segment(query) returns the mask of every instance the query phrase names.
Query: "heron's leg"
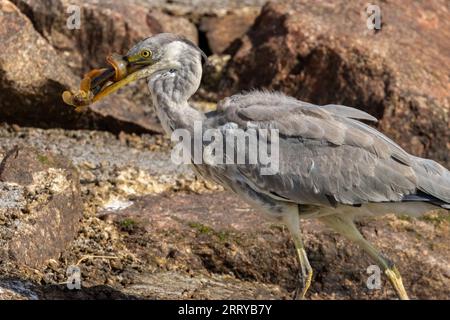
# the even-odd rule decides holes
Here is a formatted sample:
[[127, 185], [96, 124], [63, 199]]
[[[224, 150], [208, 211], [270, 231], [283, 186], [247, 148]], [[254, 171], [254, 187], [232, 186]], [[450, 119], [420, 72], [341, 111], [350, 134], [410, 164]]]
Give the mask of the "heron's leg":
[[[313, 275], [313, 271], [309, 262], [304, 246], [300, 229], [299, 216], [298, 209], [295, 205], [295, 209], [291, 210], [283, 216], [283, 221], [287, 226], [293, 238], [299, 261], [302, 274], [302, 286], [301, 290], [300, 299], [304, 299], [307, 292], [311, 284]], [[298, 296], [299, 290], [296, 290], [295, 297], [295, 300]]]
[[401, 276], [394, 264], [386, 258], [369, 242], [364, 238], [354, 224], [353, 220], [351, 218], [344, 216], [337, 216], [333, 215], [331, 216], [325, 216], [320, 218], [320, 220], [330, 227], [350, 240], [356, 243], [380, 266], [394, 288], [400, 299], [405, 300], [409, 299], [403, 284]]

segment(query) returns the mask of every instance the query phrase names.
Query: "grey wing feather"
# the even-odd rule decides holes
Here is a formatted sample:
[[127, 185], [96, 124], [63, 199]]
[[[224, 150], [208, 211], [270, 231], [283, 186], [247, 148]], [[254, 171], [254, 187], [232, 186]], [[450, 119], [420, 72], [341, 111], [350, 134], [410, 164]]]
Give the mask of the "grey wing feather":
[[358, 204], [370, 202], [401, 201], [403, 196], [414, 192], [416, 182], [413, 169], [391, 159], [380, 159], [375, 155], [362, 149], [348, 146], [335, 147], [311, 140], [296, 141], [292, 138], [280, 138], [279, 169], [276, 175], [261, 175], [261, 167], [239, 165], [239, 172], [260, 192], [277, 196], [293, 202], [331, 206], [335, 203], [350, 204]]
[[[450, 205], [450, 172], [440, 164], [432, 160], [411, 156], [414, 160], [413, 166], [415, 170], [417, 176], [418, 182], [418, 189], [437, 198]], [[445, 205], [444, 208], [449, 209], [449, 205]]]
[[250, 123], [260, 128], [269, 128], [278, 129], [280, 134], [280, 151], [279, 172], [274, 175], [262, 175], [258, 166], [239, 165], [240, 172], [250, 185], [262, 192], [291, 201], [301, 203], [314, 203], [324, 205], [334, 205], [334, 202], [348, 204], [357, 204], [369, 202], [401, 201], [405, 197], [421, 190], [447, 203], [450, 203], [450, 175], [448, 170], [432, 161], [414, 157], [410, 155], [394, 142], [373, 128], [354, 119], [374, 120], [373, 117], [362, 111], [353, 108], [337, 105], [318, 106], [276, 93], [260, 92], [254, 92], [246, 94], [233, 96], [222, 101], [217, 108], [219, 116], [215, 117], [220, 123], [232, 122], [245, 129]]
[[343, 117], [355, 119], [365, 120], [373, 122], [378, 122], [377, 118], [376, 118], [369, 114], [365, 112], [358, 109], [353, 108], [341, 105], [329, 104], [330, 105], [325, 105], [320, 107], [322, 108], [333, 114]]
[[[248, 123], [255, 122], [261, 128], [273, 128], [278, 129], [281, 135], [299, 137], [310, 139], [326, 141], [336, 145], [349, 145], [365, 149], [384, 159], [394, 156], [397, 160], [408, 163], [409, 155], [400, 147], [391, 140], [366, 124], [345, 116], [342, 114], [351, 114], [354, 118], [358, 113], [362, 118], [365, 113], [352, 108], [347, 109], [332, 107], [332, 111], [341, 110], [342, 112], [333, 113], [325, 108], [291, 98], [283, 95], [264, 92], [255, 92], [245, 95], [236, 95], [226, 99], [219, 104], [218, 111], [223, 112], [225, 121], [235, 122], [241, 127], [246, 127]], [[350, 112], [350, 109], [356, 110]]]

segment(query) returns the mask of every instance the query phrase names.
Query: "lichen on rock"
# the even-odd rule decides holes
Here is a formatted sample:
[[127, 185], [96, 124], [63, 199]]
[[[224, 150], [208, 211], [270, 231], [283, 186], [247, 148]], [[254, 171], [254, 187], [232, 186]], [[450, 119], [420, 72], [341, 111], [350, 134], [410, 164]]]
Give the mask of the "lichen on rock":
[[16, 263], [34, 267], [41, 266], [46, 260], [58, 255], [75, 236], [82, 213], [82, 203], [80, 193], [80, 188], [77, 171], [71, 164], [69, 160], [63, 157], [41, 152], [29, 147], [16, 147], [7, 153], [0, 165], [0, 219], [1, 259], [4, 263], [10, 260]]

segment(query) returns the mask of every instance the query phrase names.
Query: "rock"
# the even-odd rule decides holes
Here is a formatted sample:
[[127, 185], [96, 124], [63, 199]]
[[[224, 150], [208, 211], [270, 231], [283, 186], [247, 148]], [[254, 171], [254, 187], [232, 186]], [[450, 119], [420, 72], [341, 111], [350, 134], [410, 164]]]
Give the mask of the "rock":
[[0, 49], [0, 121], [8, 121], [26, 125], [45, 126], [50, 126], [73, 121], [76, 113], [64, 106], [60, 96], [62, 91], [69, 87], [77, 86], [77, 80], [66, 66], [58, 62], [59, 57], [55, 50], [34, 30], [32, 24], [27, 17], [20, 12], [10, 1], [0, 0]]
[[28, 282], [22, 281], [15, 279], [14, 280], [10, 279], [5, 280], [1, 279], [0, 282], [0, 300], [38, 300], [38, 294], [34, 291], [34, 287], [32, 283]]
[[[185, 17], [198, 26], [201, 24], [201, 20], [206, 16], [223, 16], [230, 12], [241, 10], [243, 8], [260, 9], [268, 0], [213, 0], [215, 1], [207, 0], [152, 0], [150, 6], [154, 8], [159, 8], [173, 16], [180, 16]], [[148, 0], [133, 0], [144, 5], [148, 5]]]
[[[145, 265], [157, 266], [152, 275], [144, 274], [133, 276], [124, 291], [130, 294], [152, 298], [197, 298], [206, 299], [230, 297], [241, 289], [240, 299], [267, 298], [289, 299], [298, 282], [298, 267], [293, 243], [287, 230], [281, 225], [268, 220], [260, 213], [238, 199], [235, 195], [225, 192], [194, 194], [179, 192], [167, 192], [159, 195], [149, 195], [137, 199], [133, 205], [121, 210], [104, 212], [101, 217], [107, 222], [113, 222], [125, 235], [124, 240], [128, 249]], [[402, 221], [391, 216], [384, 216], [359, 226], [364, 235], [388, 257], [394, 261], [402, 274], [405, 285], [412, 298], [428, 299], [448, 296], [449, 290], [448, 266], [445, 262], [449, 250], [445, 245], [439, 249], [435, 247], [425, 253], [422, 249], [435, 242], [444, 243], [447, 239], [448, 223], [436, 228], [421, 222], [414, 222], [414, 232], [407, 232], [401, 225]], [[383, 299], [396, 297], [393, 291], [384, 278], [381, 290], [368, 290], [366, 286], [367, 276], [366, 268], [374, 263], [356, 246], [326, 229], [316, 220], [302, 220], [302, 228], [310, 261], [315, 273], [310, 293], [311, 299]], [[207, 285], [200, 290], [196, 284], [202, 277]], [[426, 234], [428, 239], [418, 238], [417, 234]], [[180, 286], [177, 290], [174, 279], [178, 279]], [[393, 238], [397, 246], [391, 246]], [[249, 287], [249, 281], [255, 284]]]
[[[183, 17], [172, 17], [157, 9], [152, 9], [141, 2], [131, 0], [123, 1], [106, 0], [101, 2], [94, 0], [85, 1], [79, 0], [48, 0], [44, 1], [22, 0], [12, 0], [30, 19], [38, 32], [51, 44], [76, 74], [80, 76], [91, 69], [104, 65], [106, 56], [113, 52], [124, 54], [135, 44], [142, 39], [161, 32], [175, 32], [185, 36], [194, 42], [198, 43], [196, 27]], [[76, 7], [80, 14], [80, 22], [79, 29], [70, 29], [67, 24], [71, 22], [71, 18]]]
[[[0, 119], [21, 125], [43, 127], [60, 127], [72, 129], [85, 128], [104, 129], [116, 132], [124, 131], [161, 133], [162, 131], [151, 106], [151, 100], [145, 81], [133, 85], [89, 108], [86, 114], [78, 114], [71, 108], [63, 103], [61, 96], [62, 92], [68, 89], [75, 90], [79, 87], [81, 76], [90, 69], [104, 66], [106, 56], [112, 52], [125, 53], [137, 42], [151, 35], [162, 32], [174, 32], [182, 34], [193, 41], [198, 43], [196, 27], [183, 17], [172, 17], [162, 11], [137, 4], [132, 1], [123, 2], [111, 1], [79, 1], [57, 0], [40, 1], [14, 0], [18, 7], [6, 0], [0, 0], [0, 22], [3, 27], [0, 33]], [[80, 29], [70, 29], [67, 25], [73, 6], [80, 8]]]
[[203, 67], [203, 75], [201, 85], [199, 89], [195, 94], [194, 99], [202, 100], [207, 101], [219, 101], [221, 96], [220, 89], [221, 81], [225, 74], [227, 65], [231, 57], [230, 55], [220, 54], [214, 54], [208, 57], [208, 62]]
[[[0, 120], [28, 126], [43, 127], [87, 128], [106, 129], [116, 132], [123, 130], [139, 132], [145, 131], [160, 132], [160, 127], [156, 119], [149, 110], [150, 106], [145, 107], [130, 102], [124, 96], [110, 97], [92, 107], [90, 111], [85, 114], [78, 114], [70, 107], [64, 104], [61, 98], [61, 94], [64, 90], [78, 88], [80, 79], [65, 64], [59, 53], [35, 30], [30, 20], [24, 15], [10, 1], [0, 0], [0, 22], [3, 27], [0, 31]], [[136, 84], [141, 86], [141, 90], [148, 91], [146, 85]], [[149, 95], [145, 97], [150, 101]]]
[[235, 10], [233, 10], [223, 16], [215, 16], [211, 17], [207, 16], [203, 17], [200, 27], [201, 31], [206, 33], [209, 49], [215, 54], [220, 54], [235, 40], [242, 37], [252, 25], [255, 19], [259, 13], [259, 9], [252, 7], [246, 7]]
[[159, 272], [151, 274], [144, 274], [137, 278], [134, 283], [126, 286], [122, 291], [131, 296], [140, 297], [148, 299], [194, 299], [241, 300], [249, 299], [268, 300], [284, 298], [290, 299], [287, 292], [274, 285], [269, 285], [239, 280], [231, 276], [223, 275], [192, 275], [187, 273], [170, 271], [168, 272]]
[[105, 130], [115, 133], [125, 132], [140, 133], [162, 133], [163, 131], [155, 114], [151, 101], [150, 93], [145, 82], [141, 82], [135, 84], [128, 88], [120, 94], [114, 94], [90, 106], [87, 114], [79, 114], [79, 124], [81, 128], [87, 128]]
[[[101, 131], [23, 128], [0, 124], [0, 158], [15, 144], [25, 144], [66, 156], [76, 165], [80, 173], [84, 210], [80, 228], [76, 238], [59, 257], [50, 259], [45, 266], [36, 269], [0, 264], [0, 298], [41, 299], [165, 299], [169, 298], [198, 299], [237, 297], [244, 299], [289, 299], [298, 281], [298, 268], [293, 244], [286, 228], [270, 221], [241, 201], [235, 195], [199, 185], [187, 167], [174, 165], [170, 160], [169, 146], [159, 136], [126, 134], [116, 135]], [[406, 288], [412, 298], [427, 299], [446, 299], [450, 293], [449, 262], [450, 224], [447, 211], [416, 219], [388, 216], [366, 218], [357, 224], [362, 233], [389, 258], [396, 263], [403, 276]], [[309, 299], [388, 299], [396, 298], [392, 289], [382, 277], [382, 290], [367, 290], [366, 283], [368, 275], [365, 269], [373, 263], [358, 247], [327, 230], [317, 220], [304, 220], [302, 226], [308, 255], [315, 272]], [[78, 264], [82, 275], [82, 290], [67, 290], [67, 267]], [[11, 187], [9, 192], [1, 191], [3, 202], [15, 204], [28, 199]], [[160, 144], [157, 149], [150, 148]]]
[[0, 264], [6, 264], [11, 262], [32, 267], [41, 267], [47, 259], [57, 257], [75, 237], [82, 214], [83, 207], [81, 199], [78, 172], [66, 158], [59, 156], [55, 156], [47, 152], [40, 152], [28, 147], [17, 147], [7, 153], [0, 165]]
[[380, 119], [379, 128], [408, 150], [419, 156], [430, 157], [450, 166], [449, 147], [450, 128], [449, 121], [450, 99], [448, 68], [442, 68], [450, 64], [450, 23], [446, 14], [447, 2], [442, 0], [431, 3], [425, 2], [413, 6], [399, 0], [381, 3], [382, 29], [373, 31], [367, 28], [366, 1], [335, 1], [331, 3], [290, 0], [267, 3], [253, 26], [242, 39], [238, 40], [224, 52], [233, 55], [219, 91], [225, 96], [241, 90], [260, 88], [279, 90], [303, 100], [319, 104], [343, 104], [364, 109]]
[[80, 290], [68, 290], [65, 285], [40, 285], [31, 282], [14, 279], [0, 280], [0, 300], [35, 300], [39, 299], [48, 300], [121, 300], [152, 299], [244, 299], [256, 298], [261, 299], [278, 299], [282, 296], [289, 298], [287, 294], [276, 286], [243, 281], [224, 275], [200, 275], [194, 276], [187, 273], [170, 271], [168, 272], [144, 273], [138, 276], [132, 283], [121, 288], [114, 288], [107, 285], [84, 287]]

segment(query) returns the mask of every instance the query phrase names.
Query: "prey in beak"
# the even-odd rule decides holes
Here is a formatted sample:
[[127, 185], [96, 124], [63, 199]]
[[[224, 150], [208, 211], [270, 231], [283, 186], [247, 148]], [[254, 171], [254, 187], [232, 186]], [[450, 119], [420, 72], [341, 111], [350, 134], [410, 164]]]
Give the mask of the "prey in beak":
[[130, 83], [140, 79], [146, 77], [148, 73], [145, 69], [153, 64], [152, 54], [150, 50], [143, 50], [137, 54], [129, 56], [122, 56], [118, 54], [111, 54], [106, 59], [109, 66], [99, 69], [93, 69], [85, 75], [80, 84], [80, 89], [76, 92], [64, 91], [62, 95], [63, 101], [67, 104], [75, 107], [75, 111], [84, 111], [87, 106], [105, 97]]

